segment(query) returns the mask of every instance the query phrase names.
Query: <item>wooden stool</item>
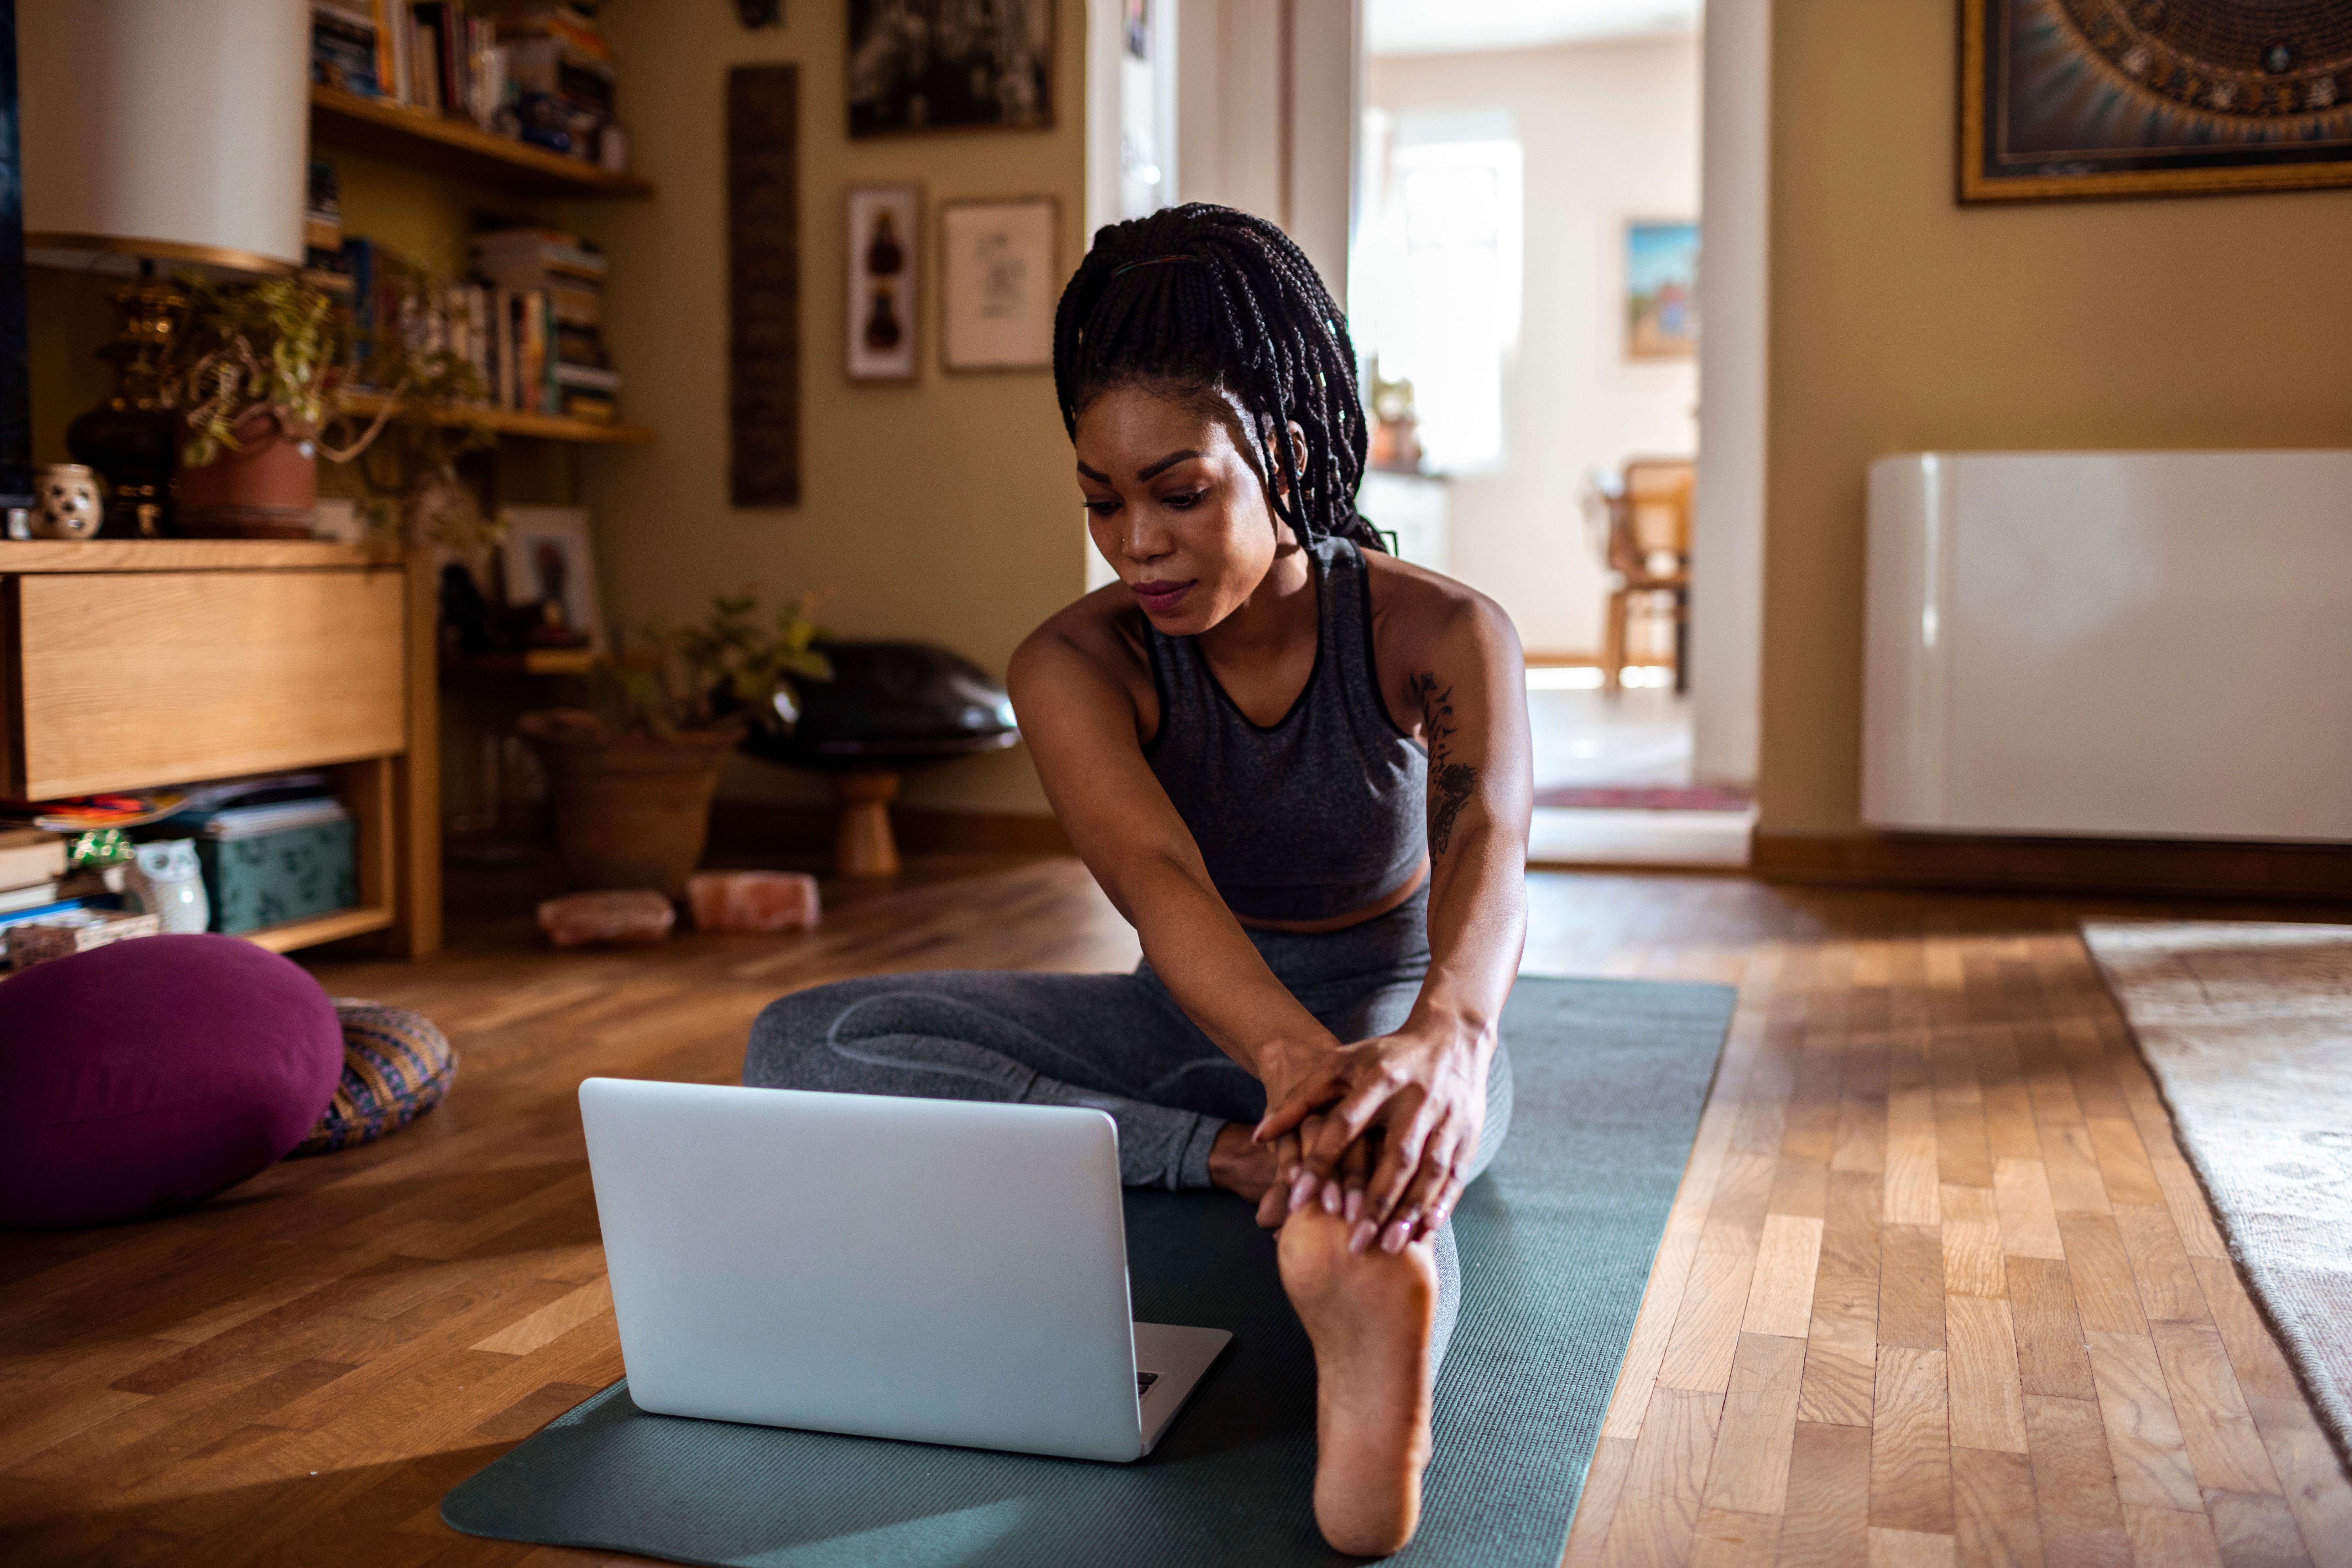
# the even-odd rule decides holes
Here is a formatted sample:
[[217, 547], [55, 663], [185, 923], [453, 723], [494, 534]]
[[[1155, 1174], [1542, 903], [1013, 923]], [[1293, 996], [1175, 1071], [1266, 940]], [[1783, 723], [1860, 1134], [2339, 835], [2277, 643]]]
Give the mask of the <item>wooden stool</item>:
[[846, 879], [888, 878], [899, 873], [901, 863], [888, 814], [888, 804], [899, 791], [901, 781], [898, 772], [879, 769], [839, 772], [833, 774], [834, 792], [841, 805], [836, 835], [835, 875]]

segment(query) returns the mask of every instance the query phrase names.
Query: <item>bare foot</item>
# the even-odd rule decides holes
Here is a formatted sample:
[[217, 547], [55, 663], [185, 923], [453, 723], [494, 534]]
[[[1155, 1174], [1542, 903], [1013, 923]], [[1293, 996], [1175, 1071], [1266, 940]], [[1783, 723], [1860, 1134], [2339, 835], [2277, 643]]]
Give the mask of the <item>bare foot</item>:
[[1314, 1345], [1318, 1369], [1318, 1466], [1314, 1489], [1314, 1512], [1327, 1542], [1339, 1551], [1364, 1556], [1387, 1556], [1409, 1542], [1418, 1523], [1422, 1476], [1432, 1451], [1428, 1356], [1438, 1293], [1432, 1244], [1417, 1242], [1395, 1256], [1379, 1249], [1350, 1253], [1347, 1220], [1311, 1207], [1289, 1215], [1278, 1237], [1278, 1260], [1285, 1287]]
[[1220, 1130], [1210, 1153], [1209, 1174], [1213, 1186], [1234, 1193], [1254, 1204], [1259, 1203], [1275, 1181], [1276, 1170], [1274, 1152], [1270, 1146], [1255, 1142], [1250, 1127], [1238, 1123], [1228, 1123]]

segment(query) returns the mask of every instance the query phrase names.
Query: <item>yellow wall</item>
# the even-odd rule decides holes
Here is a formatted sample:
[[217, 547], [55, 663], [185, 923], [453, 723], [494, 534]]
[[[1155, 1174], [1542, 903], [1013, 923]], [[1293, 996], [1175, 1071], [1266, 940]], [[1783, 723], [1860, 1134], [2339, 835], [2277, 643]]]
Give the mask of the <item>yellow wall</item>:
[[2345, 257], [2352, 252], [2352, 191], [1963, 209], [1953, 201], [1955, 30], [1949, 0], [1815, 0], [1775, 8], [1770, 384], [1760, 797], [1763, 830], [1806, 835], [1857, 832], [1864, 464], [1880, 454], [1917, 449], [2352, 447], [2352, 289], [2345, 287]]
[[[941, 198], [1049, 195], [1060, 198], [1066, 274], [1083, 247], [1083, 4], [1063, 0], [1057, 18], [1055, 130], [961, 132], [851, 142], [845, 134], [844, 5], [797, 0], [782, 30], [744, 31], [730, 4], [709, 4], [613, 6], [606, 17], [622, 65], [622, 111], [635, 136], [634, 165], [659, 189], [655, 202], [577, 206], [581, 226], [608, 247], [607, 342], [625, 379], [625, 416], [658, 426], [658, 447], [587, 455], [583, 492], [593, 514], [607, 611], [623, 620], [697, 612], [714, 593], [755, 584], [772, 598], [809, 587], [833, 589], [823, 619], [843, 633], [936, 639], [1000, 673], [1021, 637], [1083, 589], [1084, 531], [1049, 372], [949, 376], [938, 369], [934, 217]], [[729, 505], [723, 112], [728, 68], [739, 63], [800, 63], [803, 501], [798, 508], [739, 510]], [[844, 375], [844, 194], [852, 184], [910, 181], [926, 190], [925, 340], [917, 384], [851, 384]], [[1045, 811], [1025, 752], [947, 764], [908, 778], [908, 801], [973, 810]], [[723, 787], [729, 795], [808, 798], [814, 782], [744, 763]]]

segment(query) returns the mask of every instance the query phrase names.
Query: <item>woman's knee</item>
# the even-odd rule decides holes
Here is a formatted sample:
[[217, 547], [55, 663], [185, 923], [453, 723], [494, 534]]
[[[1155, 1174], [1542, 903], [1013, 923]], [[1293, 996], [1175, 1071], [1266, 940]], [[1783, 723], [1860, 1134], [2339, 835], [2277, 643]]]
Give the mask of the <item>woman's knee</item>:
[[742, 1075], [744, 1084], [751, 1087], [784, 1088], [813, 1087], [833, 1023], [855, 999], [852, 982], [814, 987], [786, 995], [768, 1005], [756, 1018], [751, 1032]]

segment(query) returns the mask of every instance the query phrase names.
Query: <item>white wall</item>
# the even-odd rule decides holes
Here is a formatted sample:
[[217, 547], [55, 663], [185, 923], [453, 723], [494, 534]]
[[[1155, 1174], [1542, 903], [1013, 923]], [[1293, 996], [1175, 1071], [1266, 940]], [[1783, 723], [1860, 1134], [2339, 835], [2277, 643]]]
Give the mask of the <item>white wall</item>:
[[1452, 525], [1453, 574], [1501, 602], [1531, 653], [1592, 654], [1600, 648], [1607, 583], [1578, 501], [1589, 473], [1636, 456], [1689, 456], [1696, 450], [1697, 367], [1691, 362], [1629, 362], [1624, 355], [1623, 226], [1630, 218], [1692, 218], [1699, 210], [1700, 51], [1696, 37], [1682, 37], [1488, 53], [1373, 58], [1367, 101], [1388, 113], [1504, 107], [1513, 113], [1525, 151], [1525, 299], [1521, 344], [1504, 372], [1508, 462], [1501, 472], [1455, 481]]

